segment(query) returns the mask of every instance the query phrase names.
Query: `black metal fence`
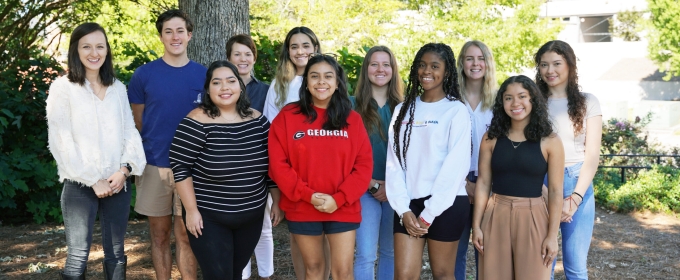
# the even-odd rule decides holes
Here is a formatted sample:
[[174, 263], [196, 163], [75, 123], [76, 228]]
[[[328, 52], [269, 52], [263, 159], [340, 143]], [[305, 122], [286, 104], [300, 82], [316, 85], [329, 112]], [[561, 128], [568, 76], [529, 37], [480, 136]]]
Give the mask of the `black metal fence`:
[[[679, 159], [680, 155], [657, 155], [651, 154], [629, 155], [607, 154], [603, 154], [605, 155], [600, 155], [600, 157], [610, 158], [615, 157], [622, 157], [637, 158], [641, 157], [652, 158], [656, 158], [655, 163], [657, 164], [661, 164], [661, 158], [672, 158]], [[621, 182], [624, 183], [626, 182], [626, 170], [645, 169], [651, 169], [653, 166], [641, 166], [619, 165], [608, 166], [604, 165], [601, 165], [597, 168], [616, 168], [620, 169]]]

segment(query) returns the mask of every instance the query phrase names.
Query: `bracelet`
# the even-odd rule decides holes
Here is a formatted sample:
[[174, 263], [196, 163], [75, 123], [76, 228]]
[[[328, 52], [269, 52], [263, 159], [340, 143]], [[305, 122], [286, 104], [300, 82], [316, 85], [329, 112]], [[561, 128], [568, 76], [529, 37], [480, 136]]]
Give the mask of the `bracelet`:
[[119, 170], [117, 171], [123, 174], [125, 178], [128, 178], [128, 175], [127, 175], [122, 171]]
[[577, 205], [581, 206], [580, 205], [583, 201], [584, 200], [583, 196], [578, 193], [574, 191], [571, 195], [575, 195], [574, 194], [578, 196], [578, 198], [579, 196], [581, 200], [579, 204]]
[[425, 225], [429, 227], [430, 225], [431, 227], [431, 223], [428, 223], [422, 216], [418, 218], [425, 224]]

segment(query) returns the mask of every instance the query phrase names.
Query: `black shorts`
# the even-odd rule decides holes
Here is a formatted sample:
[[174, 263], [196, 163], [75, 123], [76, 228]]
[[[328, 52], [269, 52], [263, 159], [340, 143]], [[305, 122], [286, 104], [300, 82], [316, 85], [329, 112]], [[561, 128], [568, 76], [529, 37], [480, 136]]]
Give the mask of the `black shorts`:
[[[454, 242], [459, 240], [466, 224], [468, 220], [471, 207], [468, 197], [458, 195], [455, 200], [454, 204], [434, 219], [431, 225], [428, 229], [428, 233], [421, 237], [437, 241], [448, 242]], [[409, 207], [417, 218], [425, 208], [424, 204], [426, 200], [430, 198], [428, 195], [427, 197], [411, 200]], [[394, 233], [399, 233], [408, 234], [405, 228], [399, 222], [399, 217], [395, 211], [394, 220]]]
[[358, 229], [360, 224], [359, 223], [337, 222], [332, 221], [320, 222], [301, 222], [287, 221], [288, 228], [289, 232], [295, 234], [317, 236], [323, 233], [328, 234], [340, 233]]

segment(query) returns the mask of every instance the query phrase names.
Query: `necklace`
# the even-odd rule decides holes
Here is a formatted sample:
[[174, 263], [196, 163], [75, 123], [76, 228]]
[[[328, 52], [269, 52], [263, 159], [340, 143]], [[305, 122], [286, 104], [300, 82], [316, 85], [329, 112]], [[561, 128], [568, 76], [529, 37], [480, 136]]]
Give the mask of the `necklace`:
[[231, 119], [229, 119], [223, 114], [221, 114], [222, 118], [228, 121], [228, 122], [232, 122], [236, 120], [236, 119], [240, 117], [239, 115], [238, 115]]
[[509, 139], [507, 140], [510, 140], [511, 144], [515, 150], [516, 149], [525, 141], [517, 142], [518, 144], [516, 145], [514, 144], [515, 142]]

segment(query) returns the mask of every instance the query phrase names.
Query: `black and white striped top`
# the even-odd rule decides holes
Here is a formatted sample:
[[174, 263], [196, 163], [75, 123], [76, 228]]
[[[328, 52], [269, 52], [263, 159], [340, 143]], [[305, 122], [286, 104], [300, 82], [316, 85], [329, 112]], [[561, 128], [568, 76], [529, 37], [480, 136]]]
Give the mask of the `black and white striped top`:
[[187, 117], [182, 120], [177, 129], [170, 150], [170, 162], [176, 183], [192, 177], [196, 200], [198, 208], [207, 210], [223, 212], [245, 212], [263, 207], [267, 200], [268, 187], [276, 187], [275, 183], [268, 177], [268, 152], [267, 148], [269, 124], [267, 118], [262, 115], [255, 119], [239, 123], [226, 124], [202, 123]]

